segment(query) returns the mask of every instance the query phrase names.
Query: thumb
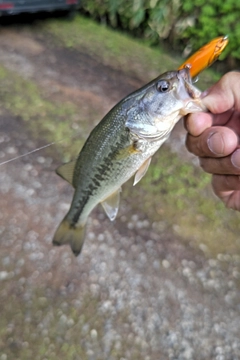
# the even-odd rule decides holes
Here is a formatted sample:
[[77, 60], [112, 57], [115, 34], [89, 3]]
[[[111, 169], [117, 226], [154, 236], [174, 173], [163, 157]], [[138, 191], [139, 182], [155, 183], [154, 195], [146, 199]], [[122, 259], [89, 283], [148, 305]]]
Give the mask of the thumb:
[[236, 110], [240, 110], [240, 72], [234, 71], [226, 74], [215, 84], [207, 91], [207, 95], [202, 99], [203, 103], [211, 113], [217, 114], [226, 112], [234, 107]]

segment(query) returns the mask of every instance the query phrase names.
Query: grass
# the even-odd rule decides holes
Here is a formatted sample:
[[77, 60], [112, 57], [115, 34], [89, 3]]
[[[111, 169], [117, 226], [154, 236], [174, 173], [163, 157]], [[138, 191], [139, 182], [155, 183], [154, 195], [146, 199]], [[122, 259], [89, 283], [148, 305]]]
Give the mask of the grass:
[[76, 105], [67, 101], [63, 102], [51, 100], [48, 100], [43, 91], [35, 82], [28, 80], [0, 65], [0, 79], [1, 83], [0, 94], [0, 106], [10, 112], [15, 116], [20, 118], [25, 124], [31, 139], [37, 139], [46, 143], [57, 142], [61, 141], [61, 156], [63, 161], [67, 161], [78, 153], [84, 141], [89, 130], [83, 131], [84, 122], [78, 136], [78, 141], [69, 148], [69, 140], [73, 135], [73, 129], [76, 128], [80, 118], [78, 108]]
[[[210, 177], [199, 169], [194, 167], [170, 152], [168, 148], [164, 147], [160, 151], [151, 165], [147, 175], [138, 186], [132, 189], [131, 184], [126, 187], [126, 195], [136, 209], [140, 206], [151, 221], [158, 221], [163, 219], [169, 224], [168, 228], [173, 226], [184, 241], [191, 242], [192, 246], [200, 247], [203, 243], [208, 250], [208, 255], [214, 257], [221, 253], [228, 252], [233, 253], [240, 250], [240, 243], [237, 235], [240, 229], [238, 214], [225, 209], [221, 202], [215, 199], [212, 193], [210, 185]], [[70, 23], [64, 23], [64, 26], [59, 26], [57, 22], [49, 23], [46, 30], [63, 46], [86, 51], [96, 57], [105, 64], [122, 70], [128, 74], [134, 74], [139, 77], [144, 76], [145, 81], [150, 79], [167, 70], [176, 69], [183, 60], [178, 56], [174, 58], [168, 54], [162, 52], [160, 48], [151, 48], [146, 42], [133, 39], [126, 35], [100, 25], [83, 17], [79, 16], [74, 23], [74, 30]], [[204, 89], [208, 87], [219, 79], [219, 74], [210, 69], [201, 74], [198, 84], [199, 88]], [[139, 191], [141, 195], [141, 204], [139, 204]]]
[[47, 26], [43, 30], [53, 35], [60, 45], [69, 48], [79, 49], [84, 51], [93, 56], [98, 58], [100, 63], [122, 70], [128, 74], [135, 74], [138, 78], [141, 77], [146, 81], [146, 76], [149, 76], [149, 79], [156, 76], [160, 73], [170, 69], [175, 69], [182, 60], [173, 58], [167, 54], [162, 53], [160, 48], [150, 48], [146, 42], [140, 40], [136, 40], [127, 35], [98, 24], [79, 15], [73, 24], [68, 22], [62, 22], [60, 27], [58, 22], [49, 22]]
[[238, 213], [226, 209], [222, 203], [214, 197], [210, 184], [211, 179], [209, 175], [203, 172], [200, 168], [193, 166], [182, 159], [180, 163], [178, 156], [170, 151], [166, 145], [158, 151], [155, 156], [146, 176], [141, 181], [138, 186], [132, 188], [131, 183], [126, 187], [126, 192], [124, 196], [134, 199], [132, 203], [135, 210], [140, 209], [154, 222], [164, 222], [165, 228], [181, 237], [183, 242], [191, 243], [191, 246], [198, 248], [204, 246], [209, 256], [215, 257], [220, 253], [226, 253], [233, 254], [240, 252], [240, 243], [238, 236], [240, 230], [239, 217]]
[[[157, 221], [162, 219], [175, 228], [184, 241], [189, 241], [198, 246], [203, 242], [208, 248], [211, 256], [216, 256], [219, 252], [240, 250], [240, 244], [237, 237], [239, 230], [239, 215], [227, 210], [212, 196], [210, 186], [210, 177], [191, 165], [178, 158], [165, 147], [161, 149], [151, 166], [148, 174], [139, 185], [130, 192], [130, 185], [125, 189], [133, 206], [138, 203], [139, 191], [142, 195], [142, 208], [152, 221]], [[31, 137], [49, 142], [67, 139], [57, 147], [63, 162], [67, 161], [76, 156], [93, 124], [86, 121], [85, 113], [81, 110], [80, 106], [73, 101], [49, 98], [39, 84], [3, 67], [0, 67], [0, 105], [24, 121]], [[72, 48], [80, 52], [86, 52], [97, 58], [106, 65], [119, 69], [129, 74], [134, 74], [147, 80], [168, 69], [177, 67], [181, 62], [180, 57], [173, 58], [167, 54], [163, 54], [160, 49], [150, 47], [144, 42], [133, 39], [127, 35], [109, 29], [79, 15], [74, 22], [68, 22], [61, 20], [50, 20], [41, 24], [40, 30], [49, 36], [55, 45], [67, 48]], [[214, 82], [220, 76], [212, 71], [206, 71], [201, 78], [200, 87], [204, 88]], [[78, 140], [69, 147], [69, 140], [77, 126]], [[95, 118], [98, 109], [93, 107], [91, 117]]]
[[[67, 279], [72, 279], [75, 285], [74, 271], [65, 269], [61, 261], [52, 272], [53, 281], [43, 281], [41, 286], [29, 280], [30, 271], [20, 275], [5, 264], [5, 269], [14, 273], [12, 280], [1, 283], [0, 300], [1, 306], [0, 327], [0, 360], [17, 359], [56, 360], [60, 359], [83, 360], [94, 358], [101, 360], [110, 359], [165, 359], [164, 354], [154, 353], [142, 343], [137, 343], [127, 307], [112, 314], [101, 312], [100, 308], [107, 297], [109, 289], [107, 281], [97, 298], [80, 287], [81, 277], [73, 292], [62, 292], [62, 286], [67, 285], [64, 276], [67, 271]], [[178, 237], [179, 241], [190, 243], [192, 247], [208, 249], [206, 256], [215, 257], [220, 253], [237, 254], [240, 250], [239, 232], [240, 228], [239, 214], [226, 210], [222, 204], [212, 196], [209, 176], [197, 168], [176, 156], [165, 145], [155, 156], [147, 174], [136, 187], [132, 187], [132, 182], [125, 184], [122, 194], [132, 207], [132, 213], [140, 211], [159, 227], [163, 225], [166, 232]], [[26, 130], [31, 138], [47, 142], [68, 139], [57, 147], [62, 161], [67, 161], [78, 152], [92, 126], [86, 121], [85, 114], [77, 102], [50, 97], [39, 84], [3, 67], [0, 67], [0, 106], [22, 121]], [[176, 68], [182, 60], [162, 53], [160, 49], [151, 49], [146, 43], [138, 41], [79, 16], [71, 23], [59, 20], [51, 20], [41, 25], [43, 31], [50, 36], [52, 41], [59, 46], [88, 52], [105, 64], [147, 81], [159, 73], [172, 67]], [[202, 88], [215, 81], [219, 76], [208, 70], [202, 77]], [[68, 143], [78, 125], [79, 140], [69, 148]], [[112, 341], [112, 333], [108, 331], [109, 339], [105, 336], [110, 323], [111, 330], [117, 334]], [[91, 113], [92, 118], [96, 118], [98, 108], [92, 108]], [[54, 286], [57, 276], [61, 278], [59, 286]], [[166, 330], [155, 329], [163, 337]], [[116, 340], [120, 334], [120, 342]]]
[[[183, 61], [180, 55], [172, 56], [161, 49], [161, 47], [151, 47], [148, 41], [140, 39], [137, 40], [124, 33], [109, 28], [79, 15], [76, 19], [74, 23], [66, 22], [49, 22], [42, 30], [53, 35], [55, 40], [61, 45], [67, 48], [79, 49], [86, 52], [99, 59], [99, 62], [117, 69], [123, 70], [126, 74], [135, 75], [147, 81], [166, 71], [178, 68]], [[214, 82], [219, 79], [220, 75], [211, 69], [204, 72], [199, 78], [199, 87], [204, 89], [209, 86]]]

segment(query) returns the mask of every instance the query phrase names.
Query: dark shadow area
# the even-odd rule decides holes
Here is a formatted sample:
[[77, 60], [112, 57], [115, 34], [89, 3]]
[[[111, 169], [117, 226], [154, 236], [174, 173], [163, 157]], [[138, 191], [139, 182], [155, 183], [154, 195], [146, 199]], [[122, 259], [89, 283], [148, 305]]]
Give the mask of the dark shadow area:
[[44, 21], [50, 19], [56, 18], [61, 19], [72, 20], [79, 10], [75, 9], [70, 9], [68, 10], [46, 11], [42, 11], [31, 13], [23, 13], [15, 15], [4, 15], [0, 17], [0, 26], [7, 27], [7, 26], [18, 25], [30, 24], [34, 25], [36, 23], [40, 21]]

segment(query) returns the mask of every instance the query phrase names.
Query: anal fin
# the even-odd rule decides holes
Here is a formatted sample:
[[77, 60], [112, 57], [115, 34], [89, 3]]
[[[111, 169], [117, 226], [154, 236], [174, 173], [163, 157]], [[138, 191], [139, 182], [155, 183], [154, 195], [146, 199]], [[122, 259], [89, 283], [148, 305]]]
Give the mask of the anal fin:
[[116, 217], [118, 212], [118, 211], [120, 199], [120, 195], [121, 189], [120, 187], [119, 189], [103, 201], [101, 203], [107, 215], [112, 222]]
[[147, 171], [151, 161], [151, 157], [147, 159], [141, 166], [138, 170], [135, 175], [134, 180], [133, 186], [135, 186], [142, 178], [146, 173]]

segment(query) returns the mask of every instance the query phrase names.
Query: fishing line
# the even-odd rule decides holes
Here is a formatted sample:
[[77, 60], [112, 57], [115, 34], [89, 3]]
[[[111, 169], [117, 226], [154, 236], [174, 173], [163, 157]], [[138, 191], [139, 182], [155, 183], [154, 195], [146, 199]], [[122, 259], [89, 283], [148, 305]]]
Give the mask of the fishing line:
[[38, 148], [26, 153], [15, 157], [0, 163], [0, 166], [8, 163], [18, 159], [26, 156], [43, 149], [55, 144], [60, 141], [63, 141], [61, 140], [54, 142], [51, 143]]
[[59, 140], [52, 142], [37, 148], [21, 155], [19, 155], [15, 157], [5, 161], [1, 162], [0, 161], [0, 166], [4, 165], [5, 164], [9, 163], [18, 159], [29, 155], [38, 151], [42, 150], [51, 146], [59, 143], [68, 139], [70, 139], [74, 140], [80, 136], [81, 139], [81, 133], [80, 131], [69, 137], [63, 138]]
[[[67, 139], [68, 138], [64, 138], [57, 141], [53, 142], [52, 142], [40, 147], [23, 154], [10, 159], [0, 163], [0, 167], [1, 166], [5, 164], [9, 163], [20, 158], [24, 157], [36, 152], [44, 149], [51, 146], [63, 141]], [[73, 138], [77, 137], [77, 135], [76, 134]]]

